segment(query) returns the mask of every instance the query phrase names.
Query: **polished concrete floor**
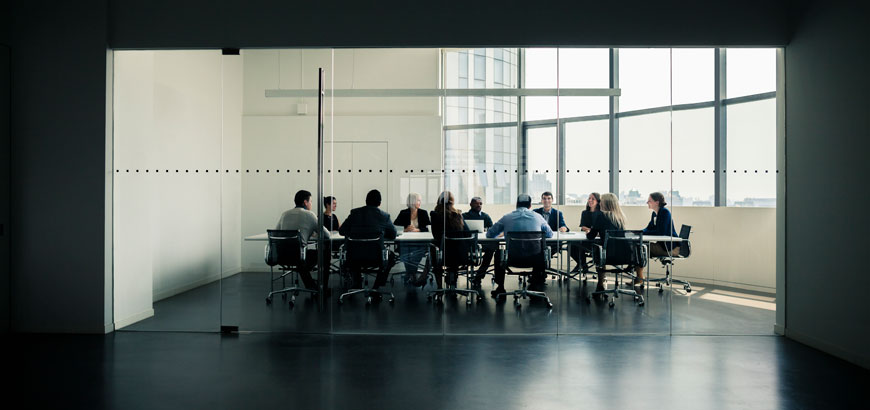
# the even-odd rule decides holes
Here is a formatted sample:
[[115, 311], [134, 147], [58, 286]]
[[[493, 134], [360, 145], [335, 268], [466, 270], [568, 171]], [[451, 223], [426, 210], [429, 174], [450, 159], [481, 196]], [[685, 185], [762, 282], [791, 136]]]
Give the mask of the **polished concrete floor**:
[[7, 401], [31, 408], [189, 409], [193, 408], [406, 409], [526, 408], [531, 409], [784, 409], [861, 408], [870, 379], [868, 371], [789, 340], [774, 336], [470, 336], [320, 335], [265, 333], [228, 335], [178, 332], [118, 332], [105, 336], [13, 335], [4, 338], [8, 360]]
[[[578, 281], [561, 282], [549, 278], [545, 290], [555, 305], [551, 312], [539, 302], [524, 300], [520, 309], [515, 308], [510, 298], [505, 302], [498, 302], [488, 296], [492, 286], [488, 278], [484, 282], [485, 298], [466, 306], [465, 297], [446, 298], [444, 304], [434, 304], [426, 299], [426, 289], [402, 286], [398, 275], [395, 285], [387, 285], [396, 295], [395, 304], [383, 303], [366, 306], [361, 296], [350, 297], [342, 306], [336, 303], [337, 295], [327, 299], [323, 310], [307, 296], [299, 296], [293, 310], [278, 296], [270, 307], [265, 302], [269, 284], [268, 273], [247, 272], [154, 303], [155, 316], [123, 329], [130, 331], [217, 331], [221, 324], [238, 326], [241, 331], [264, 332], [439, 335], [448, 334], [490, 335], [563, 334], [748, 335], [772, 335], [775, 315], [775, 295], [728, 288], [695, 284], [690, 294], [679, 287], [659, 293], [655, 287], [642, 290], [647, 303], [638, 307], [631, 298], [621, 297], [612, 308], [604, 301], [586, 302], [585, 295], [594, 289], [594, 280], [589, 280], [588, 286]], [[506, 284], [509, 290], [517, 287], [517, 278], [509, 276]], [[332, 284], [338, 284], [337, 276], [332, 276]]]

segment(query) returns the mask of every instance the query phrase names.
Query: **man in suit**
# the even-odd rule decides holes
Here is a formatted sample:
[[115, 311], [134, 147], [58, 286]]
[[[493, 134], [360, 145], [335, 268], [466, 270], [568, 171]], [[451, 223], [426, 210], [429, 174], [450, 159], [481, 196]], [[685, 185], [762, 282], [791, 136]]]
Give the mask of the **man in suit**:
[[[541, 202], [543, 206], [540, 208], [534, 209], [535, 212], [541, 215], [553, 231], [564, 232], [570, 231], [564, 220], [563, 213], [555, 208], [552, 208], [553, 196], [551, 192], [545, 191], [541, 197]], [[556, 255], [559, 251], [559, 245], [555, 243], [549, 245], [551, 251], [551, 255]]]
[[[479, 197], [472, 197], [470, 204], [470, 210], [462, 214], [464, 220], [482, 220], [484, 223], [484, 228], [489, 229], [493, 224], [490, 216], [482, 211], [482, 199]], [[481, 264], [473, 281], [474, 287], [479, 287], [482, 279], [485, 277], [487, 270], [499, 245], [492, 243], [486, 243], [482, 245], [483, 249], [483, 255]]]
[[[381, 193], [377, 190], [370, 190], [366, 197], [366, 205], [358, 208], [352, 209], [348, 217], [339, 229], [339, 233], [343, 236], [353, 238], [355, 235], [377, 233], [383, 234], [385, 240], [391, 240], [396, 238], [397, 233], [389, 214], [379, 209], [381, 202]], [[385, 283], [390, 269], [395, 263], [395, 257], [393, 253], [389, 251], [387, 264], [386, 268], [379, 272], [372, 288], [376, 289]], [[354, 287], [358, 287], [361, 283], [361, 277], [358, 270], [352, 270], [351, 273], [353, 275]], [[379, 298], [380, 294], [373, 294], [372, 297]]]

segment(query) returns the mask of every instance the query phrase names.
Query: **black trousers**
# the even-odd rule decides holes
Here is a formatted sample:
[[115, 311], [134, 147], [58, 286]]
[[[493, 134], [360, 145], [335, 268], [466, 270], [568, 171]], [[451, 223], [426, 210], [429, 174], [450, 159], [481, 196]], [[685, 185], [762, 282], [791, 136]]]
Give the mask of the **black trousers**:
[[[318, 266], [316, 249], [306, 249], [306, 264], [299, 269], [299, 275], [305, 287], [314, 290], [319, 290], [316, 282], [311, 275], [311, 271], [316, 266]], [[319, 274], [322, 279], [322, 284], [324, 289], [328, 288], [328, 284], [331, 262], [331, 253], [328, 249], [324, 249], [324, 260], [318, 265], [322, 267]]]
[[498, 248], [498, 244], [487, 243], [482, 244], [483, 252], [481, 264], [477, 270], [476, 278], [481, 279], [485, 276], [487, 271]]
[[[396, 258], [394, 252], [388, 252], [388, 259], [386, 262], [385, 266], [379, 269], [374, 283], [371, 289], [376, 289], [385, 284], [391, 269], [396, 263]], [[347, 269], [348, 273], [353, 279], [353, 288], [362, 288], [362, 269], [351, 261], [348, 261], [345, 265], [345, 269]]]
[[593, 244], [589, 242], [584, 242], [577, 244], [570, 244], [570, 255], [573, 260], [585, 271], [587, 262], [587, 255], [591, 254], [592, 250]]
[[[499, 249], [496, 253], [497, 261], [495, 266], [494, 277], [495, 282], [498, 287], [503, 287], [505, 278], [506, 271], [504, 266], [500, 262], [502, 259], [503, 250]], [[546, 277], [545, 269], [547, 264], [544, 260], [540, 260], [539, 264], [533, 267], [533, 270], [531, 276], [531, 282], [544, 282]]]

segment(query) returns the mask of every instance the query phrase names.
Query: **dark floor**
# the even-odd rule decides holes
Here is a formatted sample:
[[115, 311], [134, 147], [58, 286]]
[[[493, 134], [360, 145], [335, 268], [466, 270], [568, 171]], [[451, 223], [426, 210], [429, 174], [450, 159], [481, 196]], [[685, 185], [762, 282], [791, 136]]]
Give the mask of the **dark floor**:
[[[268, 286], [268, 273], [247, 272], [232, 276], [221, 283], [216, 282], [155, 303], [155, 316], [123, 329], [137, 331], [217, 331], [221, 324], [238, 326], [241, 331], [269, 332], [406, 334], [427, 335], [458, 334], [548, 334], [773, 335], [775, 295], [699, 284], [693, 284], [693, 292], [687, 293], [680, 287], [660, 293], [653, 287], [645, 290], [646, 305], [638, 307], [631, 298], [621, 297], [612, 309], [605, 301], [586, 302], [585, 295], [595, 287], [592, 279], [586, 287], [579, 281], [562, 282], [549, 279], [546, 291], [555, 306], [551, 312], [539, 302], [524, 300], [520, 309], [515, 309], [510, 298], [505, 302], [497, 302], [488, 296], [491, 286], [488, 277], [483, 287], [486, 298], [467, 307], [463, 296], [455, 300], [446, 297], [444, 305], [436, 305], [427, 300], [425, 291], [400, 285], [401, 277], [396, 275], [396, 286], [386, 285], [396, 294], [396, 302], [366, 306], [361, 296], [352, 297], [339, 307], [336, 295], [326, 301], [323, 311], [307, 296], [300, 296], [293, 310], [278, 296], [270, 307], [265, 302]], [[517, 278], [508, 276], [508, 289], [517, 288]]]
[[309, 335], [280, 333], [231, 335], [161, 332], [120, 332], [106, 336], [14, 335], [6, 337], [7, 351], [11, 353], [7, 402], [19, 402], [29, 408], [138, 408], [183, 409], [199, 408], [386, 409], [468, 409], [559, 408], [648, 409], [778, 409], [860, 408], [870, 379], [868, 371], [789, 340], [774, 336], [411, 336]]

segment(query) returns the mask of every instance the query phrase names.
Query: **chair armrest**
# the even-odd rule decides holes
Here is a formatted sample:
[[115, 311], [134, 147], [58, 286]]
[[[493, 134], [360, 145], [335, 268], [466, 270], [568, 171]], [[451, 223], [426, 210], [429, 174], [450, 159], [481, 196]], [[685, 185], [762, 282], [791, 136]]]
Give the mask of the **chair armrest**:
[[592, 252], [593, 258], [594, 261], [594, 256], [596, 252], [597, 252], [599, 256], [598, 260], [600, 264], [598, 265], [597, 266], [602, 268], [606, 266], [604, 262], [606, 259], [606, 251], [603, 245], [595, 244], [593, 244]]

